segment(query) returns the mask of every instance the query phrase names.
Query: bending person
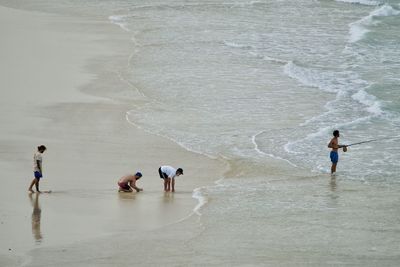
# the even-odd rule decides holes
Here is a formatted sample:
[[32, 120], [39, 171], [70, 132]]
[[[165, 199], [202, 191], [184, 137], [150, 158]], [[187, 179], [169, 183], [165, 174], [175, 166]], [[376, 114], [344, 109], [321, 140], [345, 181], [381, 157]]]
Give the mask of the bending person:
[[160, 178], [164, 180], [164, 190], [165, 192], [169, 192], [170, 191], [175, 192], [175, 177], [178, 176], [183, 175], [183, 169], [181, 168], [176, 169], [170, 166], [161, 166], [158, 170]]

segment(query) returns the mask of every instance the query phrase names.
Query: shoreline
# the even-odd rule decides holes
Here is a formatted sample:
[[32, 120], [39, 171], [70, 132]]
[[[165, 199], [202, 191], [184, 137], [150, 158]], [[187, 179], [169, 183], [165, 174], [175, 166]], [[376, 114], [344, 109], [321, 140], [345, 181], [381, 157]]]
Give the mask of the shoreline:
[[[186, 150], [170, 140], [150, 134], [127, 123], [125, 117], [130, 105], [139, 104], [140, 100], [135, 100], [135, 92], [128, 91], [115, 74], [116, 69], [125, 57], [130, 45], [125, 34], [111, 22], [90, 18], [64, 16], [0, 7], [0, 12], [7, 25], [14, 25], [18, 21], [28, 26], [19, 28], [21, 36], [31, 33], [38, 36], [36, 40], [26, 45], [25, 50], [35, 46], [36, 52], [20, 58], [20, 42], [9, 40], [10, 46], [2, 51], [10, 55], [10, 61], [15, 63], [15, 67], [7, 69], [12, 77], [30, 75], [23, 81], [14, 81], [7, 84], [10, 104], [18, 103], [21, 88], [35, 88], [40, 80], [40, 91], [29, 100], [32, 104], [15, 105], [18, 117], [14, 127], [0, 135], [0, 145], [16, 156], [14, 160], [1, 155], [6, 177], [30, 177], [31, 156], [37, 144], [42, 143], [48, 147], [44, 159], [44, 178], [40, 185], [42, 190], [52, 189], [53, 193], [39, 196], [37, 202], [42, 211], [40, 232], [43, 238], [34, 241], [29, 229], [21, 230], [31, 219], [23, 219], [32, 207], [27, 205], [25, 192], [31, 178], [18, 179], [4, 185], [11, 191], [3, 196], [2, 237], [0, 254], [7, 265], [17, 265], [24, 260], [26, 252], [34, 250], [31, 261], [45, 261], [34, 256], [43, 249], [75, 244], [95, 238], [101, 233], [118, 233], [122, 231], [133, 231], [124, 224], [135, 222], [135, 232], [162, 228], [190, 216], [199, 203], [193, 196], [194, 190], [200, 187], [209, 185], [222, 176], [225, 168], [221, 162]], [[177, 180], [176, 194], [161, 192], [162, 185], [156, 173], [158, 166], [163, 164], [184, 167], [185, 175]], [[116, 182], [119, 176], [140, 169], [144, 175], [138, 185], [145, 188], [143, 193], [126, 195], [117, 191]], [[58, 224], [67, 225], [78, 219], [81, 223], [77, 229], [60, 229]], [[1, 28], [4, 37], [16, 35], [13, 28]], [[18, 207], [12, 214], [6, 207], [12, 203]], [[30, 66], [37, 64], [38, 68], [20, 69], [23, 63]], [[40, 77], [51, 77], [44, 84]], [[21, 166], [21, 160], [24, 167], [15, 170], [13, 166]], [[55, 52], [49, 57], [42, 57], [50, 52]], [[9, 119], [3, 116], [0, 120], [4, 122]], [[11, 244], [9, 238], [17, 235]], [[28, 90], [24, 96], [31, 97]], [[16, 58], [23, 62], [13, 62]], [[125, 46], [112, 46], [117, 43]]]

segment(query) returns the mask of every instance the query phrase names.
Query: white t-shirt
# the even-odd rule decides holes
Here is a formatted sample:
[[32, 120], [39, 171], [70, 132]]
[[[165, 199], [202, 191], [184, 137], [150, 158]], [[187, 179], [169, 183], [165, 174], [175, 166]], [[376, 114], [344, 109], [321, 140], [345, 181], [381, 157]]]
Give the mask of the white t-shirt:
[[170, 178], [175, 178], [176, 174], [176, 169], [172, 168], [174, 167], [168, 166], [161, 166], [161, 172], [165, 173]]
[[38, 171], [40, 172], [39, 166], [37, 165], [37, 161], [39, 161], [42, 166], [42, 153], [38, 152], [37, 151], [34, 155], [33, 160], [34, 158], [34, 172]]

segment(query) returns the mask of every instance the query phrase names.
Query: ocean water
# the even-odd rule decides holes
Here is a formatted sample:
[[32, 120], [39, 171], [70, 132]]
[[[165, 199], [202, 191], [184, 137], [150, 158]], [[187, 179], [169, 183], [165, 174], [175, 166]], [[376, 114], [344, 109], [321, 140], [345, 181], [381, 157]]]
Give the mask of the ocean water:
[[319, 173], [329, 173], [329, 162], [327, 144], [334, 129], [342, 131], [341, 143], [346, 144], [373, 139], [378, 141], [352, 147], [340, 163], [340, 172], [349, 179], [372, 182], [399, 183], [396, 174], [400, 172], [399, 149], [396, 145], [400, 137], [398, 78], [399, 70], [399, 4], [395, 2], [363, 1], [209, 1], [205, 2], [167, 1], [128, 6], [123, 14], [111, 15], [109, 19], [131, 35], [134, 48], [126, 72], [121, 76], [143, 95], [145, 104], [127, 112], [127, 119], [133, 124], [171, 139], [188, 149], [214, 157], [249, 160], [264, 164], [263, 159], [270, 157], [281, 159], [291, 165]]
[[[215, 158], [222, 158], [233, 165], [226, 177], [215, 177], [217, 184], [195, 190], [194, 196], [206, 205], [195, 208], [205, 230], [197, 239], [188, 243], [196, 252], [207, 253], [212, 242], [214, 264], [230, 264], [296, 262], [300, 265], [340, 265], [348, 263], [373, 266], [379, 262], [391, 265], [400, 262], [398, 239], [400, 212], [398, 206], [400, 187], [400, 45], [400, 1], [345, 0], [241, 1], [210, 0], [204, 1], [133, 1], [67, 0], [53, 4], [48, 1], [14, 1], [13, 5], [54, 12], [61, 10], [75, 13], [101, 15], [126, 33], [133, 49], [118, 71], [119, 78], [127, 85], [126, 90], [139, 93], [131, 110], [127, 110], [126, 119], [135, 126], [170, 139], [191, 151]], [[340, 153], [337, 178], [331, 181], [328, 143], [335, 128], [341, 131], [340, 143], [347, 144], [373, 139], [377, 141], [350, 147], [348, 153]], [[207, 257], [197, 261], [207, 265]]]

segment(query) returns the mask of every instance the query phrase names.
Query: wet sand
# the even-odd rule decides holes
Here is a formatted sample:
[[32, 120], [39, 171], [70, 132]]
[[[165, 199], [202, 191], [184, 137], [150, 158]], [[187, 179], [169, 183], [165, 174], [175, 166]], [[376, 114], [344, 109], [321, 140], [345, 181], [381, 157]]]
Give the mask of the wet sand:
[[[60, 266], [71, 263], [59, 256], [53, 257], [49, 250], [64, 253], [66, 247], [77, 249], [64, 254], [70, 261], [82, 257], [89, 242], [94, 245], [99, 238], [109, 245], [109, 257], [120, 257], [121, 249], [138, 236], [145, 237], [148, 232], [160, 231], [175, 237], [174, 223], [190, 215], [198, 201], [192, 198], [193, 189], [210, 184], [221, 176], [226, 165], [220, 161], [186, 151], [168, 140], [145, 132], [128, 123], [124, 114], [134, 105], [141, 105], [134, 92], [118, 79], [117, 71], [121, 61], [127, 57], [129, 49], [114, 45], [127, 36], [121, 34], [120, 29], [102, 18], [98, 20], [60, 16], [23, 11], [0, 7], [0, 33], [3, 39], [0, 49], [0, 68], [2, 95], [0, 102], [0, 122], [3, 126], [0, 135], [0, 162], [3, 192], [0, 196], [0, 266], [9, 266], [54, 264]], [[48, 194], [28, 194], [27, 190], [32, 178], [32, 155], [39, 144], [45, 144], [48, 148], [44, 155], [44, 177], [41, 182], [41, 190], [53, 190]], [[165, 164], [184, 168], [184, 176], [177, 178], [176, 193], [164, 193], [162, 182], [157, 173], [158, 167]], [[141, 170], [145, 176], [137, 184], [145, 190], [140, 193], [118, 193], [116, 182], [121, 175]], [[91, 247], [91, 255], [102, 253], [102, 247]], [[192, 227], [196, 222], [195, 215], [183, 224]], [[82, 265], [90, 265], [90, 259], [80, 261]]]

